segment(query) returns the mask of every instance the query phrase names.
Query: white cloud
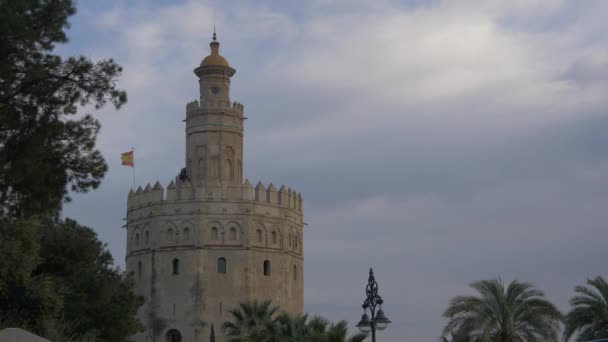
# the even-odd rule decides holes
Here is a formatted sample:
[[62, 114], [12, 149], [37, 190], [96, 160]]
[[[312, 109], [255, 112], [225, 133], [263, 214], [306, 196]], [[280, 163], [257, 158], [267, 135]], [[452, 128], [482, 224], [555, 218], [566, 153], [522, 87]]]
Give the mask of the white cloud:
[[97, 20], [94, 20], [99, 30], [105, 30], [113, 28], [119, 26], [124, 20], [125, 11], [124, 7], [120, 6], [116, 6], [109, 10], [103, 12], [97, 15]]
[[[374, 13], [331, 14], [310, 18], [301, 25], [301, 32], [288, 48], [275, 52], [275, 59], [266, 68], [277, 82], [329, 93], [340, 91], [349, 97], [336, 112], [327, 113], [320, 122], [315, 118], [298, 126], [289, 125], [275, 134], [274, 140], [299, 142], [317, 140], [317, 135], [355, 135], [364, 130], [372, 131], [383, 125], [407, 125], [432, 111], [443, 111], [441, 120], [449, 126], [480, 119], [493, 136], [508, 131], [526, 129], [570, 117], [582, 107], [597, 107], [606, 103], [605, 87], [582, 90], [562, 81], [560, 77], [572, 62], [584, 54], [597, 54], [598, 46], [581, 46], [588, 32], [574, 26], [547, 32], [522, 32], [502, 25], [503, 17], [529, 16], [538, 11], [556, 12], [565, 4], [562, 0], [508, 2], [500, 1], [480, 2], [476, 1], [458, 2], [444, 1], [435, 6], [420, 7], [414, 10], [389, 6]], [[338, 133], [335, 128], [341, 126]]]

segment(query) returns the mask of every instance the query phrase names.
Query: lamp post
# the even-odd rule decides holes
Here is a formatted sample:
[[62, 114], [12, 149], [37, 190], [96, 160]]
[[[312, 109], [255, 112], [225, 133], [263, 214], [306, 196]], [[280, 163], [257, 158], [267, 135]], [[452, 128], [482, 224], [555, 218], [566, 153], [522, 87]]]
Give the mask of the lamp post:
[[[381, 297], [378, 293], [378, 285], [373, 274], [372, 268], [370, 268], [368, 282], [366, 289], [366, 298], [363, 303], [362, 307], [364, 311], [360, 322], [356, 325], [362, 333], [368, 334], [370, 331], [372, 335], [372, 342], [376, 342], [376, 330], [384, 330], [391, 322], [385, 315], [381, 307], [383, 301]], [[367, 309], [370, 309], [371, 320], [367, 313]], [[376, 312], [376, 307], [379, 310]]]

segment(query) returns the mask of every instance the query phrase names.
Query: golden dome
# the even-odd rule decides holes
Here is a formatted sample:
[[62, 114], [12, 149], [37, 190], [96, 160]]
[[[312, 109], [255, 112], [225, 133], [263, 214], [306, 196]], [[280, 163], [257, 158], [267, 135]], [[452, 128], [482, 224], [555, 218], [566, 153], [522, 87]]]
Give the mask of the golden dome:
[[201, 67], [208, 66], [219, 66], [230, 67], [229, 63], [224, 57], [219, 54], [219, 47], [220, 43], [216, 40], [216, 36], [215, 31], [213, 35], [213, 40], [210, 44], [211, 54], [203, 59], [200, 65]]
[[206, 66], [212, 66], [210, 65], [217, 66], [222, 66], [229, 67], [229, 64], [227, 60], [222, 56], [218, 54], [212, 54], [204, 58], [200, 65], [201, 67]]

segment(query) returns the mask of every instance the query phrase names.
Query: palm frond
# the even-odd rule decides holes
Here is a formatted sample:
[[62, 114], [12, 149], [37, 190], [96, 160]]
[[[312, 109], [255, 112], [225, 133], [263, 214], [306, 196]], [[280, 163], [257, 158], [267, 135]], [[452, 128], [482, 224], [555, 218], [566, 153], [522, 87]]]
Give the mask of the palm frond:
[[482, 280], [469, 285], [478, 292], [479, 296], [458, 296], [451, 300], [450, 304], [442, 315], [449, 320], [443, 330], [443, 336], [447, 337], [451, 332], [458, 332], [461, 336], [478, 341], [492, 341], [497, 340], [514, 342], [519, 340], [528, 342], [539, 341], [556, 341], [562, 316], [558, 309], [544, 298], [544, 293], [529, 283], [514, 280], [506, 286], [500, 277], [496, 279]]
[[578, 330], [580, 339], [593, 339], [608, 338], [608, 284], [600, 275], [593, 279], [587, 279], [587, 286], [575, 286], [575, 295], [569, 301], [571, 309], [565, 317], [565, 328], [563, 334], [564, 340], [568, 341]]

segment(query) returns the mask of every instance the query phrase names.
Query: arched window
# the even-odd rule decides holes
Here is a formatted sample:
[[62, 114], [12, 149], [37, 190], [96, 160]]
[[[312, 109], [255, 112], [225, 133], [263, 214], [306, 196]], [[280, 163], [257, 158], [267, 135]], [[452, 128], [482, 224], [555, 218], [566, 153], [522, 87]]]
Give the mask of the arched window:
[[179, 274], [179, 270], [180, 266], [179, 263], [179, 259], [175, 258], [177, 259], [173, 259], [172, 266], [172, 272], [174, 275], [178, 275]]
[[141, 279], [142, 275], [142, 262], [140, 261], [138, 261], [137, 268], [137, 273], [138, 279]]
[[297, 267], [295, 264], [293, 267], [293, 280], [297, 280]]
[[144, 234], [145, 243], [146, 245], [149, 244], [149, 232], [147, 229]]
[[135, 245], [138, 246], [139, 246], [140, 238], [139, 233], [136, 233], [135, 236]]
[[230, 232], [229, 238], [230, 236], [230, 240], [236, 240], [237, 238], [237, 231], [233, 226], [231, 229], [230, 227], [230, 231], [229, 234]]
[[269, 260], [265, 260], [263, 264], [263, 271], [265, 276], [270, 276], [271, 274], [271, 265]]
[[166, 234], [166, 238], [168, 241], [172, 241], [173, 239], [173, 230], [172, 228], [168, 228]]
[[182, 342], [182, 337], [178, 330], [172, 329], [166, 333], [165, 342]]
[[277, 243], [277, 235], [275, 231], [274, 230], [271, 234], [272, 239], [272, 243], [275, 244]]
[[219, 161], [218, 157], [212, 157], [211, 160], [211, 177], [215, 178], [218, 177], [219, 173]]
[[220, 257], [217, 262], [217, 272], [225, 274], [227, 269], [227, 263], [225, 258], [221, 257]]
[[298, 236], [296, 236], [295, 239], [295, 249], [298, 250]]
[[183, 239], [185, 240], [189, 240], [190, 236], [190, 229], [188, 228], [184, 228], [183, 233]]
[[214, 240], [218, 240], [218, 228], [214, 227], [212, 227], [211, 232], [211, 239]]
[[226, 159], [225, 164], [225, 168], [224, 172], [225, 176], [228, 180], [232, 180], [234, 175], [233, 169], [232, 167], [232, 163], [230, 159]]
[[257, 230], [256, 232], [257, 236], [257, 241], [261, 243], [262, 241], [262, 230], [258, 229]]
[[289, 233], [289, 240], [288, 242], [290, 248], [292, 245], [292, 235], [293, 234]]

